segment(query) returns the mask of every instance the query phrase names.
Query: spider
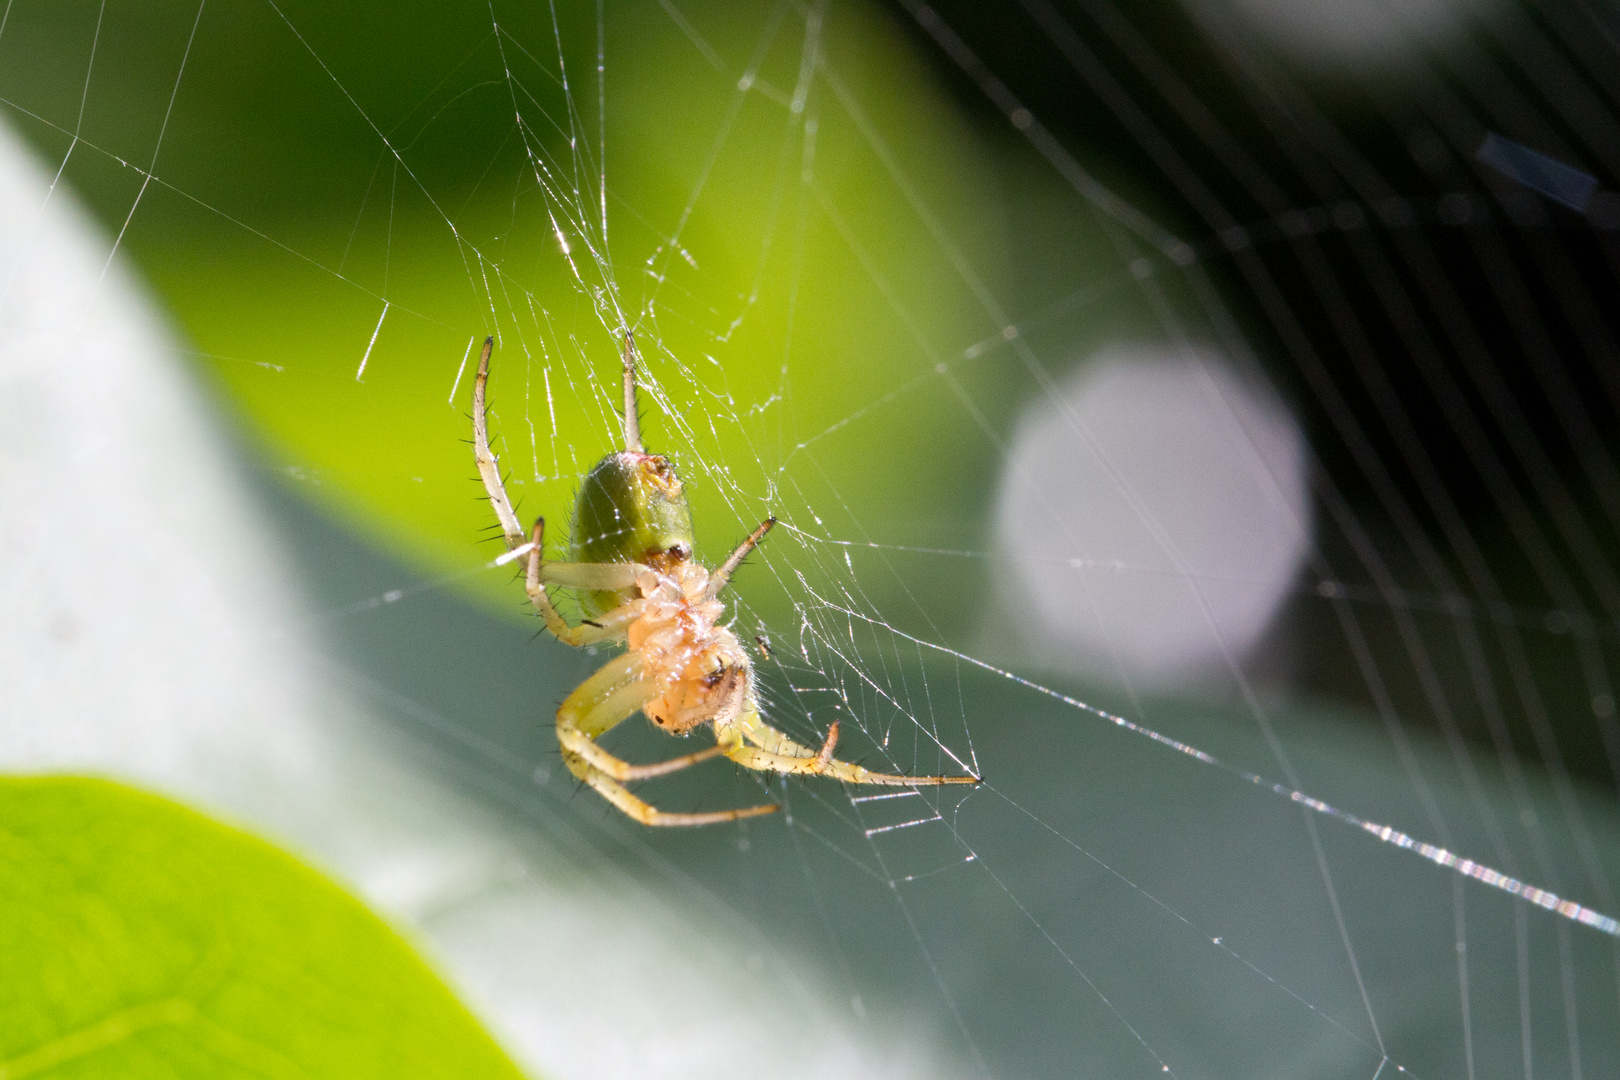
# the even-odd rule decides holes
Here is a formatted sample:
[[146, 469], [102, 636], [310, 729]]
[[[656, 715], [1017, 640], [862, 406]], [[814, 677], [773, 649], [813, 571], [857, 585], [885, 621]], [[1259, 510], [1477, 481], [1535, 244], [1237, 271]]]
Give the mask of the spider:
[[[644, 451], [639, 429], [633, 340], [627, 332], [624, 343], [624, 450], [607, 455], [586, 475], [578, 495], [569, 563], [545, 560], [543, 517], [525, 534], [504, 488], [497, 460], [489, 447], [486, 398], [493, 337], [484, 342], [474, 387], [473, 425], [475, 461], [511, 555], [526, 559], [526, 591], [551, 634], [572, 647], [625, 640], [627, 649], [577, 686], [557, 710], [556, 728], [563, 761], [572, 773], [631, 818], [652, 826], [699, 826], [776, 812], [774, 803], [703, 813], [673, 813], [657, 809], [628, 790], [627, 783], [663, 776], [722, 755], [751, 770], [833, 777], [846, 783], [900, 786], [980, 783], [978, 776], [910, 776], [880, 773], [834, 758], [840, 726], [833, 721], [819, 750], [803, 746], [769, 725], [760, 715], [751, 661], [732, 629], [720, 623], [724, 607], [718, 596], [736, 569], [776, 523], [769, 517], [713, 572], [693, 559], [693, 531], [682, 484], [668, 458]], [[596, 739], [639, 710], [660, 729], [682, 737], [705, 725], [712, 726], [717, 745], [653, 764], [633, 765], [606, 751]], [[570, 626], [551, 603], [547, 584], [576, 590], [587, 618]]]

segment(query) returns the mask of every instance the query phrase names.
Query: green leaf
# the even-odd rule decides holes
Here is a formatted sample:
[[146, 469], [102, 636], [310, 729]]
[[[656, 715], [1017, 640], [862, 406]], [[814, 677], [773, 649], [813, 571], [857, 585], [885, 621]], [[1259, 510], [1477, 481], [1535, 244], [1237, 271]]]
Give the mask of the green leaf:
[[164, 799], [99, 779], [49, 777], [0, 779], [0, 1080], [24, 1077], [285, 1077], [316, 1078], [519, 1077], [519, 1071], [403, 938], [351, 896], [282, 850]]

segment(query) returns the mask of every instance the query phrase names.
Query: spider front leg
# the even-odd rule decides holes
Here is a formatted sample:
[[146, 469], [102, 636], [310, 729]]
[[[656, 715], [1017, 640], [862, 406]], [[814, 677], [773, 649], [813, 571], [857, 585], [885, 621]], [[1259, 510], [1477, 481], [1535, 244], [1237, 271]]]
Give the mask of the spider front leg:
[[624, 813], [643, 824], [657, 826], [695, 826], [726, 822], [773, 812], [779, 809], [773, 804], [706, 813], [671, 813], [658, 810], [629, 791], [623, 783], [667, 774], [715, 757], [724, 752], [719, 745], [663, 762], [640, 766], [627, 763], [606, 751], [594, 740], [633, 714], [658, 692], [655, 683], [642, 677], [642, 662], [638, 654], [628, 653], [609, 662], [582, 683], [563, 703], [557, 714], [557, 732], [565, 764], [574, 775], [600, 793]]
[[912, 776], [874, 772], [862, 766], [842, 761], [832, 756], [838, 735], [838, 723], [832, 723], [826, 742], [820, 750], [810, 750], [763, 721], [756, 707], [750, 707], [733, 720], [715, 723], [717, 741], [728, 758], [749, 769], [831, 777], [846, 783], [894, 786], [968, 784], [981, 784], [982, 778], [975, 776]]
[[[616, 620], [570, 627], [552, 605], [544, 586], [546, 581], [592, 589], [623, 590], [631, 588], [641, 567], [634, 564], [583, 564], [547, 563], [543, 557], [544, 518], [539, 518], [533, 527], [531, 549], [527, 558], [526, 588], [530, 599], [553, 635], [568, 645], [581, 646], [621, 636], [640, 611], [618, 610]], [[480, 355], [473, 393], [473, 422], [475, 463], [509, 551], [522, 545], [524, 536], [501, 477], [499, 464], [489, 445], [487, 414], [487, 385], [494, 337], [487, 337]]]
[[541, 615], [551, 633], [565, 644], [577, 647], [623, 637], [631, 623], [641, 615], [645, 603], [638, 599], [623, 604], [593, 621], [570, 627], [551, 603], [546, 586], [547, 581], [574, 587], [617, 591], [630, 588], [644, 568], [634, 563], [593, 564], [587, 563], [547, 563], [543, 556], [544, 518], [538, 518], [533, 529], [530, 552], [527, 557], [526, 590], [531, 602]]

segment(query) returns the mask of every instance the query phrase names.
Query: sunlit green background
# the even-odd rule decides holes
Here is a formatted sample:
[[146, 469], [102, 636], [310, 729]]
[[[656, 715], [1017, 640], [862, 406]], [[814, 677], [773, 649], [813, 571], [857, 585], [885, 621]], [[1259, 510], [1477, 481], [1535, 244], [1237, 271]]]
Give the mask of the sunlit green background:
[[[195, 366], [228, 395], [274, 469], [347, 522], [429, 573], [466, 568], [495, 552], [476, 546], [491, 519], [474, 483], [468, 446], [471, 368], [456, 379], [471, 342], [498, 337], [492, 397], [503, 457], [521, 513], [566, 521], [579, 475], [618, 441], [615, 327], [621, 317], [638, 331], [650, 391], [644, 409], [649, 446], [673, 454], [689, 481], [702, 556], [715, 561], [768, 512], [815, 536], [939, 548], [980, 546], [982, 509], [994, 471], [993, 439], [1023, 391], [963, 351], [1001, 338], [994, 312], [1010, 257], [1003, 206], [1018, 180], [992, 174], [983, 146], [884, 10], [838, 4], [815, 34], [777, 7], [747, 3], [685, 4], [684, 27], [654, 3], [607, 5], [599, 41], [594, 4], [561, 4], [555, 29], [544, 5], [353, 5], [216, 3], [147, 5], [82, 3], [19, 8], [0, 41], [0, 90], [46, 162], [68, 161], [65, 174], [140, 268], [196, 348]], [[964, 584], [911, 579], [885, 569], [861, 577], [873, 605]], [[768, 618], [787, 612], [788, 595], [759, 577], [749, 601]], [[598, 179], [605, 160], [608, 231], [603, 271], [586, 249], [602, 246]], [[471, 586], [510, 600], [507, 582], [483, 574]], [[744, 93], [733, 72], [758, 72]]]

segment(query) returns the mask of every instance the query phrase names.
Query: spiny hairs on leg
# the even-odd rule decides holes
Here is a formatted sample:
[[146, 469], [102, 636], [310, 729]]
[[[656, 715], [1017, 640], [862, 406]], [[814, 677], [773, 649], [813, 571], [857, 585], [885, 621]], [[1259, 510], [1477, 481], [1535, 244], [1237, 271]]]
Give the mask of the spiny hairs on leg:
[[475, 462], [509, 549], [518, 547], [527, 540], [526, 532], [520, 524], [505, 490], [498, 463], [489, 446], [487, 415], [487, 384], [494, 341], [491, 336], [486, 338], [480, 357], [474, 388], [473, 418]]

